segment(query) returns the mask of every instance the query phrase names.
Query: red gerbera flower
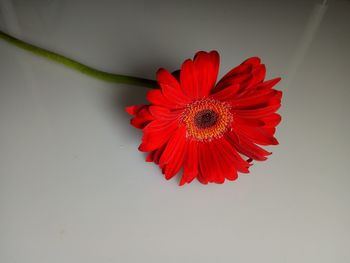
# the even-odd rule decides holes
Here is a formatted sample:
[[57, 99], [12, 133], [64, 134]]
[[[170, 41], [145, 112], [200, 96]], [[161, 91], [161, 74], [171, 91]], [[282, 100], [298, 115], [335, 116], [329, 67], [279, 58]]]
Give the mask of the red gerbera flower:
[[130, 123], [135, 127], [143, 130], [143, 138], [138, 150], [149, 153], [145, 161], [154, 162], [159, 165], [166, 179], [170, 179], [183, 168], [183, 172], [180, 185], [191, 182], [195, 178], [205, 185], [209, 182], [222, 183], [226, 180], [235, 180], [238, 172], [247, 173], [252, 160], [263, 161], [270, 153], [257, 145], [275, 145], [279, 143], [274, 136], [275, 128], [282, 118], [276, 112], [280, 106], [282, 92], [272, 89], [274, 85], [279, 82], [280, 78], [264, 81], [266, 70], [258, 57], [250, 58], [229, 72], [216, 84], [219, 67], [219, 55], [215, 50], [209, 53], [201, 51], [195, 55], [193, 60], [189, 59], [184, 62], [179, 74], [172, 74], [161, 68], [157, 73], [157, 79], [160, 89], [152, 89], [146, 94], [150, 105], [132, 106], [126, 108], [127, 112], [134, 116]]

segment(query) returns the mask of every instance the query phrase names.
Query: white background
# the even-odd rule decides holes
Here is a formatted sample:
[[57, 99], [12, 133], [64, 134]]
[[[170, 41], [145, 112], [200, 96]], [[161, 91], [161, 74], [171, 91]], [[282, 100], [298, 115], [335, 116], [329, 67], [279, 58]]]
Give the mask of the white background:
[[128, 125], [130, 117], [123, 110], [126, 105], [144, 103], [145, 88], [104, 83], [18, 49], [0, 40], [0, 263], [49, 263], [172, 262], [266, 262], [270, 263], [293, 262], [350, 262], [350, 201], [349, 145], [350, 2], [346, 0], [322, 1], [119, 1], [0, 0], [0, 28], [29, 42], [64, 54], [97, 68], [113, 72], [153, 78], [159, 66], [174, 70], [198, 50], [218, 50], [221, 55], [221, 75], [248, 57], [259, 55], [267, 65], [269, 78], [280, 76], [284, 79], [278, 86], [284, 93], [282, 110], [283, 121], [276, 133], [281, 145], [270, 148], [274, 154], [265, 162], [255, 163], [249, 175], [241, 175], [237, 181], [218, 185], [202, 185], [197, 182], [182, 187], [178, 186], [178, 178], [166, 182], [157, 166], [143, 161], [145, 156], [137, 150], [142, 133]]

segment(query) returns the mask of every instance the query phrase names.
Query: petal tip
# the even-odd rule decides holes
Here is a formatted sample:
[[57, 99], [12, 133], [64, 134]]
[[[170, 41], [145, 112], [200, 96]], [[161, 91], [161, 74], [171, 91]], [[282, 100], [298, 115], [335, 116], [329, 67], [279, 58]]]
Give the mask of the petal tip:
[[125, 112], [126, 112], [131, 115], [134, 116], [135, 116], [136, 113], [135, 108], [137, 106], [128, 106], [124, 108]]

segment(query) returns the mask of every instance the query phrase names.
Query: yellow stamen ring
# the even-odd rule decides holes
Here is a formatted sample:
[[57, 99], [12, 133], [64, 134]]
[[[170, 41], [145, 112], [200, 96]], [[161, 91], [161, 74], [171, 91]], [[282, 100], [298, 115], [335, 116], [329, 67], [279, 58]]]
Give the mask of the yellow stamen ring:
[[187, 133], [187, 137], [197, 140], [202, 141], [208, 141], [222, 137], [224, 133], [228, 130], [231, 125], [233, 119], [230, 111], [230, 107], [227, 103], [211, 99], [202, 99], [204, 100], [199, 100], [192, 103], [188, 104], [181, 117], [181, 122], [185, 125]]

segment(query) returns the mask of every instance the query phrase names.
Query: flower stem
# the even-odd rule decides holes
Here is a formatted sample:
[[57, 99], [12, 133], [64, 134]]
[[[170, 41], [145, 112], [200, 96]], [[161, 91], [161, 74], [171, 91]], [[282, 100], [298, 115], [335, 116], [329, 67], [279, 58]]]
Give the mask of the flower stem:
[[18, 47], [40, 56], [64, 65], [70, 68], [97, 79], [103, 80], [109, 82], [141, 86], [152, 88], [157, 88], [158, 86], [157, 81], [147, 79], [118, 74], [114, 74], [98, 70], [90, 67], [72, 59], [51, 51], [38, 47], [18, 39], [5, 33], [0, 30], [0, 38]]

